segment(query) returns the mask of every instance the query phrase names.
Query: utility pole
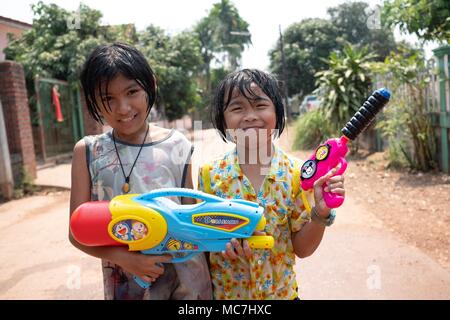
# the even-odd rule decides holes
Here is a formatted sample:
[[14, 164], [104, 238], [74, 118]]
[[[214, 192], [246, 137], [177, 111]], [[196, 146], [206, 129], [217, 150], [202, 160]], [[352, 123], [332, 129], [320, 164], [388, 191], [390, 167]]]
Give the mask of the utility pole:
[[279, 25], [280, 43], [281, 58], [282, 66], [283, 79], [284, 85], [284, 89], [285, 109], [285, 113], [287, 117], [288, 120], [291, 120], [292, 117], [291, 110], [288, 99], [288, 82], [286, 68], [284, 51], [283, 36], [281, 30], [281, 25]]

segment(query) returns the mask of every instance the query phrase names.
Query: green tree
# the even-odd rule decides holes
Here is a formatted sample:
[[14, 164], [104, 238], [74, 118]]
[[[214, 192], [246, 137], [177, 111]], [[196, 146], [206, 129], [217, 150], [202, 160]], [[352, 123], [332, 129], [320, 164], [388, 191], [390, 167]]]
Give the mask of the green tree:
[[[234, 70], [237, 66], [242, 53], [246, 47], [251, 44], [251, 36], [248, 29], [249, 25], [246, 21], [241, 18], [237, 9], [229, 0], [223, 0], [214, 4], [207, 16], [203, 18], [195, 25], [194, 30], [198, 37], [200, 44], [200, 49], [203, 60], [203, 69], [202, 67], [203, 79], [198, 80], [202, 85], [202, 91], [204, 94], [204, 102], [208, 103], [212, 88], [211, 70], [213, 62], [217, 64], [217, 69]], [[228, 66], [223, 62], [228, 61]]]
[[196, 35], [191, 32], [183, 32], [175, 36], [171, 37], [164, 32], [164, 30], [154, 26], [149, 26], [146, 30], [140, 33], [139, 37], [141, 50], [148, 59], [150, 64], [154, 69], [159, 81], [159, 95], [158, 106], [168, 120], [175, 120], [187, 113], [189, 109], [196, 107], [200, 104], [201, 99], [198, 93], [198, 87], [196, 81], [196, 77], [202, 65], [202, 58], [200, 52], [200, 44]]
[[361, 104], [370, 93], [371, 89], [370, 68], [370, 61], [374, 61], [375, 55], [369, 52], [367, 47], [359, 48], [347, 43], [341, 53], [334, 52], [330, 55], [329, 64], [329, 70], [317, 72], [317, 85], [323, 99], [321, 106], [324, 110], [327, 117], [335, 131], [344, 125], [359, 108]]
[[426, 40], [436, 40], [450, 43], [450, 5], [448, 0], [390, 0], [384, 2], [384, 6], [382, 15], [384, 24], [388, 26], [398, 25], [402, 31], [416, 34], [419, 39]]
[[[285, 61], [287, 71], [288, 87], [288, 93], [290, 97], [297, 95], [303, 96], [312, 92], [316, 87], [314, 81], [315, 73], [327, 69], [329, 65], [322, 59], [328, 59], [331, 52], [342, 50], [346, 43], [362, 46], [367, 46], [370, 52], [375, 52], [377, 61], [383, 61], [390, 51], [395, 50], [395, 43], [392, 31], [386, 28], [372, 29], [368, 27], [368, 20], [370, 13], [368, 4], [364, 2], [348, 2], [328, 9], [329, 19], [306, 19], [289, 26], [283, 34], [284, 41]], [[280, 46], [279, 40], [274, 48], [270, 50], [270, 70], [278, 75], [282, 75], [282, 68]]]
[[[390, 29], [383, 26], [380, 20], [378, 25], [370, 28], [368, 23], [370, 14], [376, 14], [377, 11], [372, 12], [369, 6], [366, 2], [346, 2], [335, 7], [331, 7], [327, 11], [330, 17], [330, 21], [337, 30], [339, 36], [338, 41], [341, 45], [347, 42], [357, 45], [368, 47], [369, 51], [374, 52], [377, 56], [377, 61], [382, 61], [396, 46], [393, 33]], [[381, 18], [375, 15], [375, 20]]]
[[68, 20], [72, 13], [53, 4], [46, 5], [41, 1], [32, 6], [34, 16], [32, 28], [24, 33], [22, 37], [17, 39], [13, 38], [5, 52], [7, 58], [22, 63], [29, 85], [36, 76], [57, 78], [62, 80], [77, 81], [79, 70], [89, 52], [104, 40], [104, 36], [99, 31], [100, 20], [102, 16], [100, 12], [81, 4], [79, 8], [79, 17], [81, 22], [79, 28], [70, 28]]
[[214, 4], [212, 9], [208, 15], [213, 23], [214, 29], [213, 36], [217, 46], [214, 50], [218, 53], [226, 53], [227, 55], [229, 64], [232, 70], [238, 66], [238, 60], [247, 45], [251, 44], [251, 36], [248, 29], [249, 25], [246, 21], [241, 18], [237, 9], [229, 0], [221, 0], [221, 2]]
[[[337, 33], [335, 28], [329, 21], [322, 19], [306, 19], [298, 23], [292, 24], [285, 30], [283, 36], [286, 70], [288, 82], [288, 95], [291, 96], [297, 94], [304, 95], [310, 93], [315, 89], [314, 78], [314, 74], [319, 71], [327, 68], [327, 62], [324, 61], [337, 46]], [[278, 41], [275, 47], [269, 52], [270, 58], [270, 71], [280, 76], [283, 74], [283, 70], [280, 47], [280, 41]]]

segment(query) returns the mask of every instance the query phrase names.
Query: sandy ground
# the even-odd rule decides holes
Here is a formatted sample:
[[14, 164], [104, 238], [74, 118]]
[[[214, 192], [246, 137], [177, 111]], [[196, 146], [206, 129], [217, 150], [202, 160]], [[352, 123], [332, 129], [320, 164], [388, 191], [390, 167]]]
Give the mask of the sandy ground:
[[[447, 262], [448, 252], [448, 234], [450, 222], [446, 211], [450, 206], [445, 205], [445, 198], [433, 198], [432, 190], [425, 189], [421, 194], [430, 194], [426, 200], [435, 210], [437, 220], [429, 221], [420, 206], [406, 206], [402, 201], [415, 202], [419, 198], [405, 199], [406, 195], [413, 195], [415, 186], [405, 182], [405, 176], [398, 184], [404, 187], [391, 189], [387, 187], [389, 179], [396, 179], [396, 175], [379, 169], [379, 163], [373, 160], [369, 161], [355, 160], [350, 163], [346, 175], [347, 196], [344, 205], [339, 209], [336, 223], [327, 230], [321, 245], [312, 257], [297, 261], [296, 267], [301, 297], [305, 299], [450, 299], [450, 269]], [[0, 299], [103, 299], [100, 263], [98, 259], [90, 257], [72, 247], [68, 240], [69, 190], [37, 195], [0, 204], [0, 228], [2, 235], [0, 242]], [[207, 130], [193, 137], [196, 148], [193, 159], [194, 178], [200, 163], [210, 160], [227, 149], [214, 132]], [[38, 171], [37, 182], [46, 185], [70, 186], [70, 165], [64, 164]], [[285, 150], [289, 150], [289, 145], [294, 133], [290, 127], [279, 142]], [[291, 152], [304, 160], [309, 152]], [[436, 184], [448, 196], [448, 184]], [[373, 179], [379, 174], [389, 174], [383, 179]], [[402, 204], [396, 207], [392, 203]]]

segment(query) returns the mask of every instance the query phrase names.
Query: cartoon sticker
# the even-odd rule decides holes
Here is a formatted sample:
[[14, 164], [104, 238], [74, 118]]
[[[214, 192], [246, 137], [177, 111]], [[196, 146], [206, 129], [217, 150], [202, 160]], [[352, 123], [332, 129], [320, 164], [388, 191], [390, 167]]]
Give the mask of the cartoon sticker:
[[171, 251], [190, 250], [197, 250], [198, 248], [198, 246], [191, 243], [176, 239], [172, 238], [169, 238], [168, 241], [167, 241], [164, 249], [167, 250]]
[[326, 159], [329, 153], [329, 146], [327, 145], [323, 145], [317, 148], [319, 149], [316, 150], [316, 154], [315, 156], [318, 161], [320, 161]]
[[307, 160], [303, 165], [301, 169], [301, 178], [304, 179], [308, 179], [312, 177], [315, 173], [317, 169], [317, 166], [315, 161], [313, 160]]
[[148, 233], [148, 229], [146, 225], [142, 222], [137, 220], [128, 219], [120, 221], [113, 225], [112, 230], [112, 234], [118, 239], [124, 241], [136, 241], [142, 239], [146, 237]]

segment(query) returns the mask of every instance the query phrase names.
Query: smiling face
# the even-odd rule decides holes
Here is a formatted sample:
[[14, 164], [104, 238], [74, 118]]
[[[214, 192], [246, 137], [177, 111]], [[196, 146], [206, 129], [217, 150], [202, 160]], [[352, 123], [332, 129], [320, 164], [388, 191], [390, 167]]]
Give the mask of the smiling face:
[[135, 143], [140, 141], [139, 137], [147, 131], [147, 116], [148, 110], [147, 95], [143, 88], [135, 80], [127, 78], [120, 73], [108, 83], [104, 82], [97, 88], [95, 97], [98, 106], [100, 106], [100, 112], [104, 119], [115, 131], [117, 137], [128, 142]]
[[225, 126], [229, 133], [237, 139], [237, 143], [245, 141], [246, 147], [251, 148], [265, 145], [271, 142], [271, 137], [276, 126], [276, 112], [274, 104], [271, 100], [256, 84], [252, 83], [250, 87], [252, 92], [245, 95], [237, 88], [235, 88], [230, 101], [224, 112], [224, 118]]

